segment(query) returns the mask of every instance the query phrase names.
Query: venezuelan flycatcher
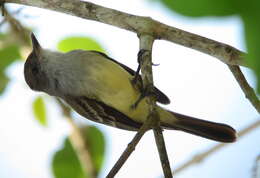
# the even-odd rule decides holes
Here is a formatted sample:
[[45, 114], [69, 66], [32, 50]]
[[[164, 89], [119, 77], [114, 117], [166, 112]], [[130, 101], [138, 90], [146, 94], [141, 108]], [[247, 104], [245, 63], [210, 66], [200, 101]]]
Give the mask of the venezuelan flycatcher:
[[[37, 91], [42, 91], [50, 95], [58, 97], [62, 99], [67, 103], [78, 113], [87, 119], [107, 125], [126, 130], [137, 131], [146, 120], [149, 113], [148, 108], [147, 97], [144, 97], [133, 109], [133, 106], [142, 94], [140, 89], [132, 84], [133, 79], [135, 75], [135, 71], [100, 52], [83, 50], [75, 50], [65, 53], [51, 51], [42, 48], [34, 35], [31, 35], [33, 48], [25, 63], [24, 71], [25, 79], [30, 88]], [[159, 114], [161, 126], [166, 129], [182, 130], [183, 131], [210, 139], [223, 142], [233, 142], [236, 138], [236, 133], [234, 129], [227, 125], [198, 119], [170, 111], [162, 107], [157, 105], [156, 108]], [[159, 89], [155, 88], [155, 93], [158, 102], [165, 103], [169, 103], [168, 98]]]

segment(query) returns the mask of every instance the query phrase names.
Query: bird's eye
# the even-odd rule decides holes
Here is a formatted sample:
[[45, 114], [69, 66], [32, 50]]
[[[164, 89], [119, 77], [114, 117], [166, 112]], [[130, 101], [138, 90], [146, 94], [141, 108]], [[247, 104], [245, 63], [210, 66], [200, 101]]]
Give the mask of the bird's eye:
[[39, 70], [38, 71], [38, 67], [34, 66], [33, 68], [32, 66], [32, 74], [34, 75], [38, 74]]

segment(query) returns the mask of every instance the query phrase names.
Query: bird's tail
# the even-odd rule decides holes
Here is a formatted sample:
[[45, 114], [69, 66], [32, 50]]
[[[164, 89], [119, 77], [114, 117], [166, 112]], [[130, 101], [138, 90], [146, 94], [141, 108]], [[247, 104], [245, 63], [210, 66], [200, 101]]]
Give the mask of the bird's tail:
[[[224, 124], [211, 122], [209, 121], [203, 120], [188, 116], [173, 112], [164, 110], [164, 112], [168, 112], [161, 115], [161, 123], [164, 128], [169, 129], [174, 129], [179, 130], [203, 137], [217, 141], [224, 142], [234, 142], [236, 139], [236, 132], [233, 128], [229, 126]], [[167, 116], [172, 118], [162, 118], [163, 117]]]

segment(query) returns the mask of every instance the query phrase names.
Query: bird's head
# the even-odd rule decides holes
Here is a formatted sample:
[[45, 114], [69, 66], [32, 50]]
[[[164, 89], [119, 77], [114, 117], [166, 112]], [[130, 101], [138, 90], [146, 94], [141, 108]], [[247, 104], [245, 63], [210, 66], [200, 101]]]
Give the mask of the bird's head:
[[43, 91], [47, 86], [48, 88], [48, 80], [46, 76], [46, 71], [43, 70], [42, 62], [43, 58], [42, 56], [43, 50], [40, 45], [34, 34], [32, 32], [31, 37], [33, 49], [31, 53], [29, 55], [25, 63], [24, 68], [24, 75], [26, 83], [27, 83], [32, 90], [41, 91]]

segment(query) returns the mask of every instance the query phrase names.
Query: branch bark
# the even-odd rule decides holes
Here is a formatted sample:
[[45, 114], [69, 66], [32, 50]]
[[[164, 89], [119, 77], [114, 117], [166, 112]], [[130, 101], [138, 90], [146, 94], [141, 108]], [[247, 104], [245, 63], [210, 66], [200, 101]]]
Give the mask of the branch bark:
[[236, 66], [228, 65], [229, 68], [239, 85], [243, 92], [244, 92], [245, 96], [250, 102], [252, 105], [257, 111], [260, 115], [260, 102], [256, 94], [253, 89], [248, 83], [241, 70], [239, 66]]
[[[171, 178], [172, 176], [170, 165], [166, 149], [165, 143], [160, 125], [160, 121], [159, 116], [156, 110], [156, 100], [155, 98], [151, 96], [146, 100], [149, 106], [149, 113], [148, 120], [149, 118], [153, 119], [154, 123], [153, 128], [154, 135], [162, 166], [165, 178]], [[154, 37], [146, 34], [141, 34], [139, 37], [139, 51], [144, 50], [145, 50], [144, 54], [142, 55], [141, 60], [139, 65], [141, 65], [142, 79], [145, 88], [149, 88], [151, 91], [154, 87], [153, 82], [152, 61], [152, 48], [154, 40]]]
[[153, 122], [153, 120], [148, 118], [148, 120], [144, 123], [135, 136], [129, 144], [116, 163], [110, 171], [106, 178], [113, 178], [118, 172], [123, 165], [131, 154], [135, 149], [136, 145], [138, 144], [142, 137], [146, 132], [146, 131], [150, 129]]
[[115, 26], [126, 30], [134, 32], [138, 34], [143, 34], [145, 33], [150, 34], [156, 39], [161, 39], [173, 42], [184, 46], [190, 48], [194, 49], [207, 54], [211, 56], [215, 57], [226, 64], [235, 65], [247, 66], [244, 59], [245, 53], [229, 45], [210, 39], [173, 27], [164, 24], [153, 19], [149, 17], [137, 16], [119, 11], [101, 6], [90, 2], [84, 1], [58, 0], [52, 1], [54, 0], [5, 0], [6, 3], [14, 3], [37, 7], [56, 11], [68, 14], [86, 19], [92, 20]]

